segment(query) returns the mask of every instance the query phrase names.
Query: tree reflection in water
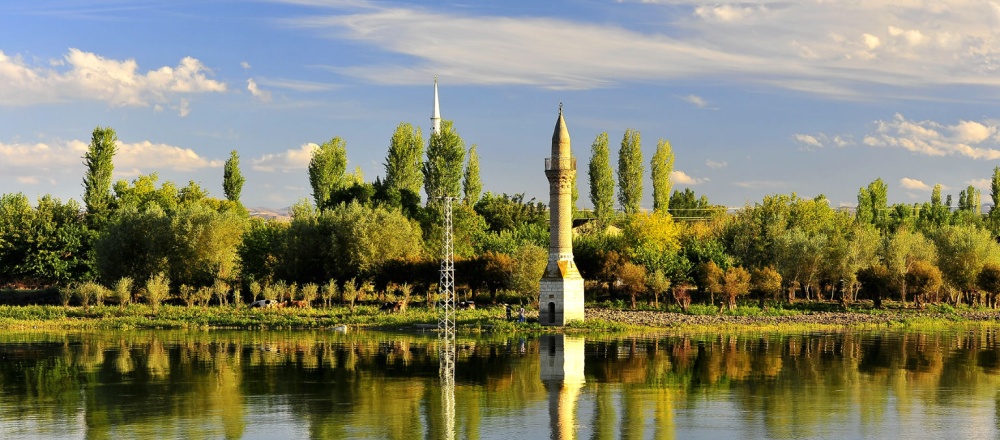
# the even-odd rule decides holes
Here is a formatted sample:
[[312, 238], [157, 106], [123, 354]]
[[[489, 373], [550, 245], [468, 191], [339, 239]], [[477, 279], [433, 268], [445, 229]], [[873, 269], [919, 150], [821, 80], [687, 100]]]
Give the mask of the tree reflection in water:
[[578, 337], [554, 335], [532, 340], [503, 334], [455, 341], [454, 408], [449, 423], [447, 394], [443, 394], [438, 340], [432, 335], [269, 331], [247, 332], [183, 332], [9, 333], [0, 335], [0, 438], [262, 438], [285, 437], [336, 438], [540, 438], [676, 438], [945, 437], [952, 438], [997, 437], [998, 429], [1000, 350], [995, 329], [977, 327], [930, 333], [873, 331], [797, 335], [777, 334], [650, 337]]

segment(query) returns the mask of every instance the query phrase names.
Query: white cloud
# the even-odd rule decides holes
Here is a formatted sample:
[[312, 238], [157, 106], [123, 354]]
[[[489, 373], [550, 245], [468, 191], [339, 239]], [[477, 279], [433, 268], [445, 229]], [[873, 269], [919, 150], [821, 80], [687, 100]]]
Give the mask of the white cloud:
[[[43, 143], [0, 143], [0, 175], [14, 178], [16, 182], [37, 184], [47, 182], [55, 185], [57, 181], [80, 180], [84, 172], [83, 158], [88, 148], [88, 142], [77, 140]], [[204, 159], [192, 150], [174, 146], [143, 141], [136, 143], [118, 143], [118, 149], [114, 159], [115, 170], [114, 177], [118, 178], [134, 176], [139, 174], [165, 170], [174, 171], [193, 171], [198, 169], [221, 167], [224, 161]]]
[[1000, 145], [996, 138], [997, 126], [990, 122], [959, 121], [956, 125], [946, 125], [933, 121], [910, 121], [899, 113], [890, 121], [875, 121], [875, 132], [864, 137], [864, 143], [869, 146], [902, 148], [915, 153], [932, 156], [961, 155], [975, 159], [992, 160], [1000, 159]]
[[251, 69], [251, 65], [246, 61], [242, 61], [240, 64], [243, 69], [247, 70]]
[[222, 167], [224, 161], [218, 160], [211, 160], [203, 157], [191, 149], [151, 142], [149, 140], [136, 143], [118, 143], [118, 151], [114, 158], [115, 168], [138, 170], [143, 173], [148, 173], [159, 170], [190, 171], [205, 168], [215, 168]]
[[814, 150], [829, 147], [844, 147], [854, 144], [852, 138], [848, 135], [836, 135], [832, 136], [822, 133], [818, 133], [814, 135], [804, 134], [797, 134], [793, 135], [794, 140], [800, 144], [802, 150]]
[[673, 184], [682, 185], [697, 185], [709, 181], [709, 178], [696, 178], [689, 175], [682, 171], [676, 170], [671, 172], [669, 179]]
[[705, 20], [720, 22], [730, 22], [741, 21], [755, 14], [767, 11], [761, 6], [720, 5], [713, 6], [698, 6], [694, 11], [694, 15]]
[[185, 99], [181, 99], [179, 104], [177, 108], [179, 117], [187, 117], [190, 113], [190, 105], [189, 101]]
[[[975, 187], [978, 189], [988, 191], [992, 186], [992, 179], [988, 178], [983, 178], [979, 179], [975, 179], [967, 181], [966, 183]], [[988, 197], [989, 195], [987, 192], [986, 196]]]
[[226, 84], [207, 78], [212, 72], [194, 57], [184, 57], [175, 68], [166, 66], [140, 74], [137, 62], [131, 59], [123, 61], [105, 58], [94, 53], [71, 48], [63, 59], [50, 62], [48, 66], [30, 64], [18, 55], [11, 57], [0, 51], [0, 105], [18, 106], [74, 100], [95, 100], [104, 101], [114, 106], [148, 106], [172, 102], [176, 95], [226, 92]]
[[709, 159], [710, 160], [706, 160], [706, 166], [713, 169], [719, 169], [724, 168], [728, 165], [728, 161], [716, 161]]
[[931, 98], [935, 86], [970, 85], [1000, 86], [1000, 33], [993, 32], [999, 23], [1000, 6], [977, 0], [897, 0], [743, 1], [658, 0], [646, 2], [662, 4], [631, 8], [648, 17], [662, 16], [666, 25], [656, 28], [544, 18], [469, 15], [469, 10], [439, 12], [428, 7], [395, 7], [373, 1], [328, 2], [301, 0], [274, 0], [330, 8], [331, 14], [319, 13], [288, 21], [289, 25], [314, 29], [332, 38], [350, 40], [405, 57], [405, 61], [329, 67], [338, 72], [382, 84], [413, 84], [422, 81], [436, 73], [453, 83], [531, 85], [561, 89], [603, 88], [625, 81], [669, 81], [679, 78], [732, 78], [810, 93], [853, 99], [874, 99], [872, 86], [883, 86], [881, 93]]
[[931, 187], [920, 180], [908, 178], [902, 178], [900, 181], [900, 186], [905, 189], [912, 190], [916, 190], [927, 191], [931, 190]]
[[271, 100], [271, 96], [270, 92], [266, 91], [260, 89], [254, 79], [251, 78], [247, 80], [247, 88], [254, 97], [264, 102], [268, 102]]
[[308, 168], [308, 164], [312, 157], [313, 151], [317, 149], [318, 145], [314, 143], [303, 144], [299, 149], [287, 150], [281, 153], [273, 154], [267, 154], [251, 161], [251, 168], [258, 171], [271, 172], [281, 171], [283, 172], [296, 171]]
[[680, 99], [690, 103], [699, 108], [705, 108], [708, 106], [708, 102], [701, 97], [697, 95], [692, 94], [686, 96]]
[[822, 148], [823, 145], [817, 137], [812, 135], [801, 134], [797, 134], [793, 137], [807, 149], [815, 149]]

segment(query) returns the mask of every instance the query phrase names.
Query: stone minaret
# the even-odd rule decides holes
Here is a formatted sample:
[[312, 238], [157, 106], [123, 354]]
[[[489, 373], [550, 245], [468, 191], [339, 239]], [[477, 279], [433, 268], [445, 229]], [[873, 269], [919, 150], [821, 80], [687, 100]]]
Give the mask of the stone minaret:
[[439, 106], [437, 77], [435, 75], [434, 84], [434, 97], [433, 112], [431, 118], [431, 135], [440, 134], [440, 122], [441, 122]]
[[548, 263], [540, 284], [539, 311], [539, 323], [543, 325], [554, 325], [561, 326], [572, 320], [584, 320], [584, 281], [575, 264], [572, 249], [572, 222], [573, 210], [572, 189], [576, 179], [576, 161], [571, 152], [570, 139], [562, 113], [561, 105], [552, 140], [551, 157], [546, 159], [545, 174], [550, 184], [550, 242]]

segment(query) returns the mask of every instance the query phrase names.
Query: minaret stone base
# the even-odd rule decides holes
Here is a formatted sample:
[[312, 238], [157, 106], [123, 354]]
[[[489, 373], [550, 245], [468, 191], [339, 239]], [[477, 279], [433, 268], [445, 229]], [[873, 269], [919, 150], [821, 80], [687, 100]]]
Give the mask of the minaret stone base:
[[573, 259], [550, 261], [545, 274], [540, 281], [539, 312], [538, 320], [541, 325], [558, 326], [563, 326], [572, 321], [585, 321], [584, 304], [584, 280], [577, 269]]
[[540, 325], [563, 326], [572, 321], [581, 321], [585, 320], [584, 309], [584, 281], [581, 277], [574, 279], [542, 279], [540, 285], [540, 302], [539, 321]]

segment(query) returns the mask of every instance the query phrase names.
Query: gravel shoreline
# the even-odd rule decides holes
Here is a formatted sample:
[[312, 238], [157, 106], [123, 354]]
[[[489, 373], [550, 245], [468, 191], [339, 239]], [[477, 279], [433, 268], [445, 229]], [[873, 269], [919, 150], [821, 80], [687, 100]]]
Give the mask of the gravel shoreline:
[[906, 311], [887, 311], [875, 314], [843, 312], [815, 312], [783, 316], [741, 316], [719, 315], [691, 315], [671, 312], [598, 309], [586, 309], [586, 318], [648, 327], [665, 328], [684, 326], [741, 325], [751, 326], [756, 325], [809, 324], [841, 326], [872, 325], [900, 323], [913, 318], [938, 319], [942, 321], [993, 322], [1000, 320], [1000, 311], [970, 311], [947, 313], [940, 313], [916, 310]]

